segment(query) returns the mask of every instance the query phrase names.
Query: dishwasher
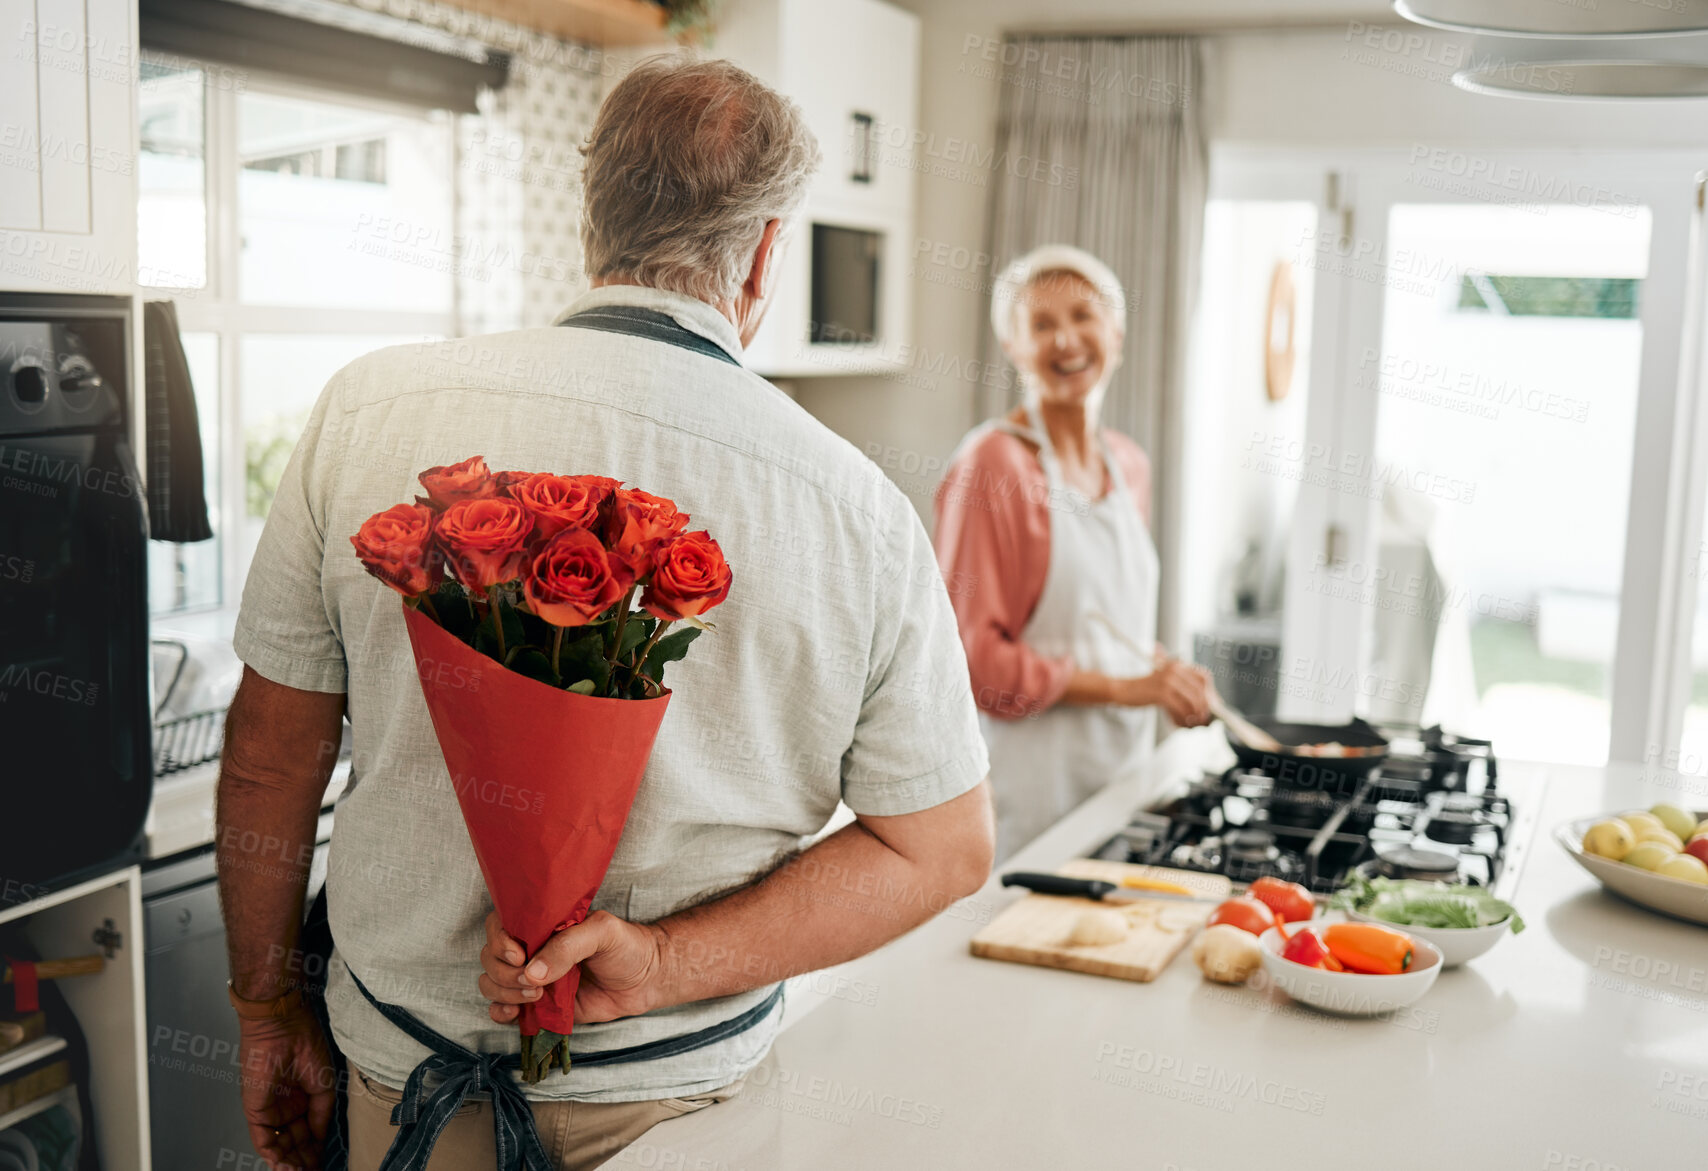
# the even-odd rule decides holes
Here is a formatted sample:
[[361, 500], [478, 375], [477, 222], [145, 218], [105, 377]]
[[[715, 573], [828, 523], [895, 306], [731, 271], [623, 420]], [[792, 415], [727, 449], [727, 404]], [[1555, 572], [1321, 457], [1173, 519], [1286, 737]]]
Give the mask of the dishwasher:
[[[148, 1039], [152, 1165], [162, 1171], [212, 1171], [216, 1168], [259, 1166], [250, 1141], [240, 1101], [237, 1021], [226, 995], [228, 967], [225, 932], [220, 910], [214, 848], [212, 844], [155, 862], [143, 872], [142, 889], [146, 943], [144, 958]], [[332, 813], [321, 813], [305, 906], [311, 904], [325, 881]]]

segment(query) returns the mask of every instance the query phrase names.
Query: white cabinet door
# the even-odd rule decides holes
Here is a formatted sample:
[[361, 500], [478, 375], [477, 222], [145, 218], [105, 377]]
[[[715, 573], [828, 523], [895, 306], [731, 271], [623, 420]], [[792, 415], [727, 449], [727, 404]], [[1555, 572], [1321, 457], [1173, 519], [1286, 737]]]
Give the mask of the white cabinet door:
[[0, 0], [0, 38], [19, 48], [0, 71], [0, 290], [126, 294], [133, 288], [136, 206], [133, 96], [137, 58], [135, 0]]
[[923, 134], [917, 128], [918, 18], [880, 0], [842, 0], [833, 4], [792, 3], [783, 5], [783, 71], [787, 92], [799, 102], [820, 143], [824, 161], [815, 183], [814, 196], [838, 205], [902, 211], [911, 208], [914, 163]]
[[[928, 137], [918, 130], [919, 21], [916, 16], [882, 0], [728, 0], [720, 14], [716, 49], [796, 101], [820, 146], [823, 161], [809, 192], [805, 212], [783, 255], [774, 304], [745, 357], [750, 367], [768, 376], [847, 375], [894, 369], [911, 343], [912, 285], [905, 268], [914, 239], [915, 164]], [[881, 239], [877, 342], [858, 344], [812, 342], [812, 259], [814, 223], [876, 232]]]
[[[41, 227], [40, 168], [38, 137], [37, 73], [33, 35], [35, 0], [0, 0], [0, 36], [17, 51], [0, 71], [0, 232]], [[1, 260], [9, 269], [11, 257]]]
[[36, 0], [36, 61], [39, 102], [39, 148], [41, 199], [41, 225], [43, 231], [82, 234], [90, 233], [90, 187], [89, 50], [84, 0]]

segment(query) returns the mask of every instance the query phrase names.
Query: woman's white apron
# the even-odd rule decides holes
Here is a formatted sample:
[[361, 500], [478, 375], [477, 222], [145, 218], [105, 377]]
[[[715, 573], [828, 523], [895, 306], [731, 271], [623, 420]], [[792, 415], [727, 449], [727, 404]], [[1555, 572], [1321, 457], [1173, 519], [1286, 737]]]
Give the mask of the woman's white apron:
[[[1011, 424], [1000, 424], [1037, 446], [1046, 481], [1050, 536], [1049, 564], [1042, 593], [1021, 637], [1036, 652], [1051, 659], [1070, 654], [1077, 667], [1116, 676], [1146, 675], [1152, 668], [1148, 653], [1155, 641], [1159, 563], [1151, 535], [1107, 446], [1099, 443], [1108, 472], [1108, 491], [1096, 502], [1065, 483], [1046, 428], [1028, 404], [1029, 432]], [[980, 715], [991, 758], [990, 770], [998, 823], [998, 859], [1008, 857], [1106, 784], [1149, 754], [1155, 743], [1155, 709], [1061, 704], [1017, 721]], [[1109, 621], [1121, 628], [1125, 641], [1109, 630]]]

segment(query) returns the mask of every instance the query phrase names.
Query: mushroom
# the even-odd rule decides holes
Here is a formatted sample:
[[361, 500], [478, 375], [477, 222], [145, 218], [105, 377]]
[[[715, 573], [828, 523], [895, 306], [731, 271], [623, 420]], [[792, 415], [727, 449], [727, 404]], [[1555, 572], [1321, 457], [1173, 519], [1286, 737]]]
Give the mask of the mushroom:
[[1257, 937], [1228, 923], [1207, 927], [1193, 944], [1192, 958], [1206, 977], [1213, 981], [1228, 984], [1242, 984], [1262, 966], [1262, 952]]
[[1120, 942], [1128, 936], [1130, 921], [1122, 914], [1115, 910], [1099, 908], [1082, 911], [1075, 920], [1067, 941], [1069, 946], [1104, 946]]

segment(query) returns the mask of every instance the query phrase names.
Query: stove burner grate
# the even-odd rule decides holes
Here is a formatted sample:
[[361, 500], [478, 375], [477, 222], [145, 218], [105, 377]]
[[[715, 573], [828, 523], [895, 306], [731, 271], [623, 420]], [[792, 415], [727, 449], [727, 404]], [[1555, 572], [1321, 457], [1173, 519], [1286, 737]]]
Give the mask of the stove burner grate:
[[1476, 813], [1445, 809], [1436, 813], [1428, 819], [1423, 828], [1424, 836], [1434, 841], [1451, 845], [1469, 845], [1474, 841], [1477, 831], [1488, 823]]
[[1379, 845], [1375, 847], [1377, 858], [1374, 867], [1377, 874], [1396, 879], [1449, 880], [1458, 872], [1459, 861], [1454, 855], [1410, 846], [1393, 846]]
[[1241, 883], [1270, 874], [1302, 882], [1321, 894], [1336, 890], [1354, 874], [1495, 885], [1504, 875], [1517, 824], [1514, 806], [1496, 784], [1495, 759], [1487, 743], [1449, 736], [1436, 729], [1383, 729], [1393, 746], [1387, 759], [1354, 787], [1302, 783], [1306, 777], [1247, 767], [1206, 772], [1170, 803], [1141, 812], [1097, 853], [1100, 858], [1224, 874]]

